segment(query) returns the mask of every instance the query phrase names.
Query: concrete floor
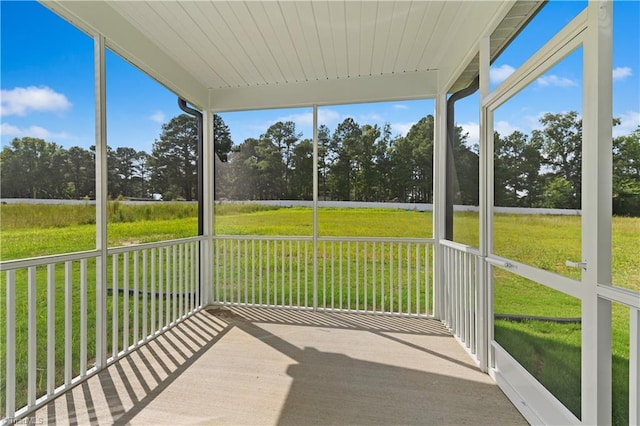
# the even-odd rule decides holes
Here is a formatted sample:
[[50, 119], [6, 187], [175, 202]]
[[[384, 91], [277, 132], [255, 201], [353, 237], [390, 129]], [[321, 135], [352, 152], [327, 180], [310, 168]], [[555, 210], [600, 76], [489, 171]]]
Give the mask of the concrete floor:
[[437, 320], [252, 308], [216, 308], [198, 313], [40, 409], [28, 420], [34, 423], [81, 424], [119, 424], [178, 425], [203, 424], [248, 425], [275, 424], [307, 425], [492, 424], [527, 424], [522, 417], [488, 376], [480, 372], [466, 353]]

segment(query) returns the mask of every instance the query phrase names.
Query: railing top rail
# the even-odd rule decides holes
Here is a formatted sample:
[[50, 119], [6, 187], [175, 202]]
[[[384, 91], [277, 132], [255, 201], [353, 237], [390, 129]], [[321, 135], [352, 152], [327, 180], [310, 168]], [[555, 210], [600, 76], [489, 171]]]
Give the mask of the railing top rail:
[[147, 243], [128, 246], [123, 246], [111, 248], [108, 249], [108, 255], [117, 254], [123, 254], [121, 253], [157, 248], [168, 247], [180, 244], [185, 244], [185, 243], [202, 241], [207, 238], [204, 236], [196, 236], [194, 237], [190, 237], [179, 239], [168, 240], [157, 242]]
[[[388, 243], [409, 243], [432, 244], [436, 241], [432, 238], [411, 238], [389, 237], [359, 237], [337, 236], [323, 236], [318, 237], [318, 241], [331, 242], [365, 242]], [[212, 238], [215, 240], [241, 240], [270, 241], [276, 240], [279, 241], [312, 241], [314, 237], [308, 236], [276, 236], [254, 235], [217, 235]]]
[[74, 261], [96, 257], [100, 254], [100, 250], [93, 250], [89, 251], [84, 251], [80, 252], [59, 254], [22, 259], [4, 261], [0, 262], [0, 271], [6, 271], [31, 267], [34, 267], [58, 263], [63, 263], [69, 261]]
[[[62, 263], [69, 261], [75, 261], [97, 257], [101, 254], [101, 250], [91, 250], [79, 252], [58, 254], [45, 256], [4, 261], [0, 262], [0, 272], [31, 267], [43, 266], [44, 265]], [[203, 236], [198, 236], [179, 239], [169, 240], [157, 242], [110, 248], [108, 250], [109, 255], [155, 248], [165, 247], [174, 245], [200, 241], [207, 238]]]
[[478, 256], [480, 256], [480, 252], [477, 248], [448, 240], [442, 239], [438, 242], [443, 246], [447, 247], [464, 252]]
[[432, 238], [413, 238], [391, 237], [357, 237], [329, 236], [324, 237], [318, 237], [318, 241], [339, 242], [364, 242], [407, 243], [433, 244], [435, 240]]
[[607, 285], [599, 285], [597, 286], [598, 296], [600, 297], [614, 302], [623, 304], [630, 308], [640, 310], [640, 294], [636, 291], [619, 287]]
[[277, 240], [288, 241], [312, 241], [312, 236], [284, 236], [272, 235], [274, 236], [266, 235], [214, 235], [213, 238], [215, 240], [240, 240], [269, 241]]

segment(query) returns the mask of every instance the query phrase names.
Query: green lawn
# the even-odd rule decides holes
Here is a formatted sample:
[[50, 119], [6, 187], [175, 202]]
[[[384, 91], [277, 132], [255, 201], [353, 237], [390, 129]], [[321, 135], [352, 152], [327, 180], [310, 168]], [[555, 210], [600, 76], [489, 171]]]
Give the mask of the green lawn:
[[[554, 324], [535, 321], [515, 322], [500, 320], [495, 323], [495, 339], [578, 416], [580, 408], [580, 324]], [[2, 205], [0, 209], [0, 258], [7, 260], [94, 249], [95, 243], [94, 206], [78, 206]], [[495, 253], [574, 278], [579, 277], [579, 271], [564, 266], [564, 261], [580, 259], [580, 217], [495, 215]], [[197, 228], [195, 205], [160, 203], [152, 206], [128, 206], [117, 204], [110, 205], [109, 245], [113, 247], [194, 236]], [[324, 208], [319, 211], [319, 235], [327, 236], [431, 237], [431, 213], [383, 209], [344, 209]], [[215, 230], [219, 234], [252, 235], [294, 235], [311, 236], [313, 217], [309, 208], [282, 208], [230, 205], [216, 206]], [[495, 313], [565, 317], [580, 317], [579, 301], [504, 271], [495, 270]], [[613, 280], [618, 285], [640, 291], [640, 264], [636, 261], [640, 248], [640, 218], [614, 218], [613, 229], [614, 237]], [[627, 413], [629, 340], [628, 309], [614, 305], [613, 317], [614, 387], [614, 422], [625, 425]], [[26, 285], [19, 285], [17, 289], [18, 388], [24, 388], [26, 377]], [[455, 240], [477, 246], [478, 220], [475, 213], [455, 213]], [[46, 292], [45, 273], [38, 270], [38, 347], [44, 347], [46, 323]], [[63, 271], [61, 265], [56, 271], [56, 307], [64, 306]], [[93, 316], [95, 288], [88, 287], [90, 337], [95, 326]], [[63, 309], [56, 309], [56, 342], [63, 342]], [[74, 373], [79, 369], [77, 326], [74, 322]], [[0, 387], [4, 392], [4, 345], [0, 345]], [[42, 374], [43, 351], [38, 352], [38, 384], [41, 388], [46, 382]], [[77, 284], [74, 282], [73, 317], [79, 318]], [[5, 275], [0, 278], [0, 302], [4, 308]], [[63, 349], [61, 343], [56, 345], [58, 365], [63, 365]], [[0, 315], [0, 340], [5, 340], [4, 315]], [[88, 263], [88, 277], [95, 276], [95, 262]], [[18, 405], [25, 402], [26, 392], [18, 394]], [[337, 286], [326, 297], [338, 297]], [[2, 393], [0, 403], [2, 412], [5, 405]], [[89, 358], [94, 343], [89, 341]], [[19, 273], [18, 282], [25, 282]]]

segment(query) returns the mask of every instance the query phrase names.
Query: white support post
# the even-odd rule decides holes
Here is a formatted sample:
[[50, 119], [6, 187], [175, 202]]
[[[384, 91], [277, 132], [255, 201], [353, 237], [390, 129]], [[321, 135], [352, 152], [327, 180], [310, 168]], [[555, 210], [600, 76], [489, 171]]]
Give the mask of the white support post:
[[[490, 236], [492, 232], [491, 224], [493, 199], [489, 189], [493, 187], [493, 180], [491, 176], [493, 152], [493, 134], [489, 131], [492, 127], [487, 109], [482, 107], [483, 101], [488, 96], [490, 89], [489, 73], [490, 61], [490, 36], [485, 36], [480, 40], [479, 53], [479, 88], [480, 92], [479, 111], [480, 134], [479, 153], [479, 205], [479, 246], [481, 258], [485, 258], [490, 252]], [[492, 317], [492, 304], [488, 297], [492, 283], [491, 266], [480, 260], [477, 275], [478, 279], [476, 292], [477, 302], [477, 337], [477, 350], [476, 355], [480, 368], [484, 372], [488, 371], [489, 365], [489, 358], [488, 353], [493, 324]]]
[[204, 109], [203, 114], [203, 192], [203, 232], [207, 239], [201, 243], [200, 275], [201, 303], [204, 306], [214, 303], [213, 274], [213, 257], [214, 213], [215, 193], [214, 189], [215, 169], [214, 132], [213, 134], [214, 120], [213, 111]]
[[445, 238], [445, 227], [446, 205], [445, 199], [446, 193], [446, 148], [447, 140], [446, 127], [447, 119], [446, 115], [447, 107], [447, 102], [446, 91], [444, 91], [436, 97], [435, 103], [436, 115], [435, 120], [433, 176], [434, 188], [434, 203], [433, 226], [434, 245], [433, 250], [434, 285], [433, 304], [434, 308], [433, 315], [442, 320], [445, 311], [443, 287], [444, 285], [444, 259], [442, 246], [440, 244], [440, 240]]
[[315, 103], [313, 106], [313, 231], [313, 297], [313, 306], [314, 310], [317, 310], [318, 304], [318, 297], [317, 293], [318, 279], [317, 251], [318, 241], [318, 160], [318, 108]]
[[597, 285], [611, 285], [611, 274], [612, 156], [612, 4], [608, 1], [590, 1], [588, 7], [588, 26], [584, 44], [583, 79], [582, 203], [582, 217], [583, 237], [582, 244], [583, 260], [587, 266], [582, 278], [585, 291], [582, 303], [582, 421], [586, 424], [612, 424], [611, 375], [611, 302], [598, 296]]
[[94, 38], [94, 74], [95, 96], [95, 135], [96, 157], [95, 161], [96, 193], [96, 248], [100, 251], [100, 255], [96, 260], [96, 364], [98, 370], [106, 367], [107, 353], [107, 293], [106, 289], [107, 281], [108, 253], [107, 224], [108, 217], [107, 160], [106, 102], [105, 38], [97, 34]]

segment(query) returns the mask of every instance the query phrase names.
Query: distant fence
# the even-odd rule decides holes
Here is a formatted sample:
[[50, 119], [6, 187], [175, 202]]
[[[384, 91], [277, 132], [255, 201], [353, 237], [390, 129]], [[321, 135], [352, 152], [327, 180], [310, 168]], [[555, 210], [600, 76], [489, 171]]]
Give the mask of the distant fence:
[[[360, 208], [393, 209], [421, 211], [433, 211], [433, 204], [419, 203], [377, 202], [335, 201], [319, 201], [317, 206], [327, 208]], [[505, 214], [523, 214], [581, 216], [581, 210], [575, 209], [523, 208], [519, 207], [495, 207], [494, 212]], [[312, 207], [312, 201], [296, 200], [225, 200], [216, 202], [216, 204], [256, 204], [286, 207]], [[51, 199], [24, 199], [6, 198], [0, 200], [3, 204], [15, 204], [19, 203], [32, 204], [42, 204], [91, 205], [95, 204], [95, 200], [73, 200]], [[454, 205], [454, 212], [479, 212], [479, 206]], [[162, 203], [162, 201], [156, 201], [122, 200], [120, 204], [131, 205], [141, 205]], [[183, 203], [196, 203], [196, 201], [179, 201]]]
[[[376, 202], [338, 201], [319, 201], [317, 206], [328, 208], [363, 208], [386, 209], [395, 209], [421, 211], [433, 211], [433, 204], [421, 203]], [[518, 207], [494, 207], [495, 213], [512, 214], [527, 214], [581, 216], [581, 210], [575, 209], [524, 208]], [[245, 201], [231, 200], [225, 200], [223, 201], [216, 201], [216, 204], [256, 204], [287, 207], [312, 207], [312, 201], [294, 200], [249, 200]], [[459, 212], [479, 212], [479, 206], [459, 205], [454, 205], [454, 211]]]

